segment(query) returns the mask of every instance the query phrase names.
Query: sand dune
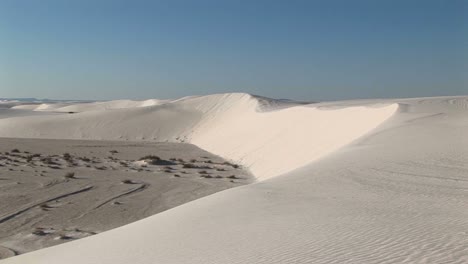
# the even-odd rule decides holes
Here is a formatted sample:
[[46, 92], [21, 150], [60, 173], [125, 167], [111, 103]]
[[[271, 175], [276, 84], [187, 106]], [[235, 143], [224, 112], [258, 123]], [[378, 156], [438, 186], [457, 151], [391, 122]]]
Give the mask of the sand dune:
[[160, 105], [170, 101], [168, 100], [149, 99], [151, 100], [140, 101], [124, 100], [97, 102], [76, 103], [72, 102], [60, 103], [52, 103], [30, 104], [24, 104], [12, 107], [14, 109], [19, 109], [39, 111], [71, 112], [76, 112], [99, 111], [117, 109], [123, 109], [139, 107], [143, 107]]
[[221, 192], [183, 205], [137, 222], [89, 238], [5, 260], [3, 263], [257, 263], [468, 263], [468, 213], [466, 209], [468, 184], [468, 97], [451, 97], [318, 103], [310, 105], [293, 105], [243, 94], [227, 94], [188, 98], [156, 106], [88, 112], [70, 115], [22, 117], [0, 120], [0, 136], [76, 138], [143, 139], [191, 142], [211, 152], [237, 161], [249, 168], [258, 179], [258, 183]]
[[[287, 172], [302, 166], [345, 145], [374, 128], [394, 113], [397, 108], [396, 104], [385, 104], [373, 109], [359, 106], [328, 111], [322, 111], [311, 105], [292, 105], [292, 103], [263, 98], [259, 98], [246, 94], [223, 94], [199, 97], [192, 97], [147, 107], [140, 107], [148, 102], [132, 103], [135, 107], [127, 108], [129, 101], [106, 102], [107, 110], [95, 111], [94, 107], [103, 103], [70, 105], [61, 108], [64, 112], [75, 111], [79, 113], [56, 116], [25, 117], [3, 120], [0, 124], [0, 136], [9, 137], [82, 139], [136, 140], [176, 141], [189, 142], [218, 155], [244, 165], [249, 168], [258, 179], [264, 179]], [[85, 111], [90, 105], [92, 111]]]

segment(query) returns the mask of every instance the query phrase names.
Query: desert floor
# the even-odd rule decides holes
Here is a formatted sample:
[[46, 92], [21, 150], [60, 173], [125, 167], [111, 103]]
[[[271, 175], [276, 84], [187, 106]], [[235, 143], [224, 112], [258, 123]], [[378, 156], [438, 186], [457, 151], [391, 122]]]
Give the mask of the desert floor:
[[133, 222], [187, 202], [219, 191], [249, 183], [253, 179], [247, 171], [191, 144], [105, 141], [21, 139], [0, 138], [0, 257], [3, 258], [86, 237]]

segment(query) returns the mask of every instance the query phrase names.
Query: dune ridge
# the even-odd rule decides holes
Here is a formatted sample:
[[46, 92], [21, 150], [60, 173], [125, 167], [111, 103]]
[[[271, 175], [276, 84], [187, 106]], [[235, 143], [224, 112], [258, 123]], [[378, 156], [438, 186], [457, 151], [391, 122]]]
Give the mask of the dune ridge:
[[[395, 103], [373, 108], [358, 106], [333, 110], [319, 110], [312, 104], [295, 104], [289, 101], [271, 99], [239, 93], [189, 97], [171, 101], [157, 100], [135, 101], [123, 100], [107, 102], [73, 104], [65, 106], [61, 104], [36, 106], [35, 111], [72, 112], [77, 113], [49, 116], [22, 117], [0, 120], [0, 136], [11, 137], [73, 139], [142, 140], [175, 142], [179, 141], [191, 143], [211, 152], [246, 166], [260, 180], [267, 179], [291, 171], [332, 152], [365, 134], [393, 115], [398, 107]], [[21, 106], [22, 110], [30, 106]]]

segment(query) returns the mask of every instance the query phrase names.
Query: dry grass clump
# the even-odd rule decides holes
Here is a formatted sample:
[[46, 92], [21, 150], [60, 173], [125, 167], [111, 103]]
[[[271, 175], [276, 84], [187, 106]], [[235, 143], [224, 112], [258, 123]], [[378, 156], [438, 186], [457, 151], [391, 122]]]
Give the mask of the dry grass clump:
[[138, 160], [160, 160], [162, 159], [158, 156], [152, 155], [147, 155], [143, 157]]
[[237, 168], [241, 167], [239, 165], [228, 162], [224, 162], [223, 165], [232, 166], [232, 167], [237, 169]]
[[54, 161], [51, 157], [45, 157], [40, 160], [45, 164], [52, 165], [59, 165], [58, 163]]
[[70, 179], [77, 179], [75, 177], [75, 173], [73, 172], [69, 172], [65, 174], [65, 178]]
[[39, 157], [42, 155], [40, 154], [30, 154], [32, 155], [28, 155], [26, 158], [26, 160], [29, 164], [30, 161], [31, 163], [33, 159], [37, 157]]

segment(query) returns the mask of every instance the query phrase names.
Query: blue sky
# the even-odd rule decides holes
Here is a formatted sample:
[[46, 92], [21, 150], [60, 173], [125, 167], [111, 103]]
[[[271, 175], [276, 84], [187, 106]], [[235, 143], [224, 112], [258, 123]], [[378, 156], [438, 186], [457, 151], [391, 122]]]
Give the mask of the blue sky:
[[0, 97], [30, 97], [64, 99], [116, 99], [173, 98], [188, 95], [233, 92], [245, 92], [272, 97], [308, 100], [331, 100], [361, 98], [406, 97], [468, 94], [468, 1], [462, 0], [303, 0], [248, 0], [172, 0], [160, 1], [126, 0], [0, 0]]

